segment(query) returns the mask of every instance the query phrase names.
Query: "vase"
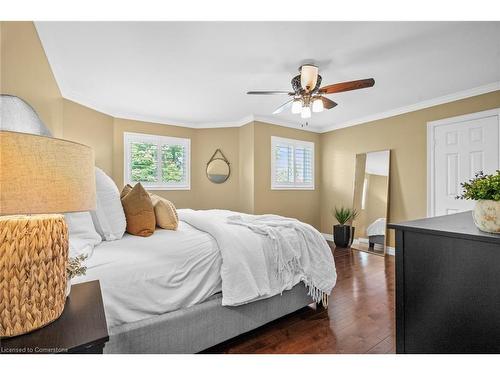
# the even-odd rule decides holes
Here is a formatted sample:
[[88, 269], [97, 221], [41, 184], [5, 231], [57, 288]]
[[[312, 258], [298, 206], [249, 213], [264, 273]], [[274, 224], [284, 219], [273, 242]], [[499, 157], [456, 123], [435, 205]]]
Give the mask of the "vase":
[[337, 224], [339, 225], [334, 225], [333, 230], [334, 238], [334, 242], [337, 247], [350, 247], [353, 241], [354, 237], [354, 227], [347, 225], [343, 225]]
[[474, 222], [477, 228], [484, 232], [493, 233], [500, 233], [500, 201], [488, 200], [477, 200], [474, 209], [472, 212]]
[[71, 290], [71, 280], [72, 279], [68, 278], [66, 283], [66, 287], [65, 294], [67, 298], [70, 294]]

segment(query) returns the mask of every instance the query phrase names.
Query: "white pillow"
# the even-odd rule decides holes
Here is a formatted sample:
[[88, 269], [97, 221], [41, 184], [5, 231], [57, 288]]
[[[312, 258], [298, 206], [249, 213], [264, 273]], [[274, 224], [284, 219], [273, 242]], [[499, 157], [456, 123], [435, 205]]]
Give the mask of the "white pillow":
[[113, 180], [108, 176], [99, 168], [95, 168], [96, 182], [96, 210], [91, 212], [92, 219], [96, 230], [101, 236], [103, 240], [110, 241], [121, 239], [125, 231], [126, 225], [126, 220], [123, 208], [121, 203], [119, 190]]
[[89, 259], [92, 256], [94, 247], [102, 242], [101, 236], [96, 231], [91, 216], [89, 212], [79, 212], [75, 213], [70, 213], [64, 214], [65, 220], [68, 227], [69, 241], [69, 257], [76, 257], [80, 255], [87, 255]]

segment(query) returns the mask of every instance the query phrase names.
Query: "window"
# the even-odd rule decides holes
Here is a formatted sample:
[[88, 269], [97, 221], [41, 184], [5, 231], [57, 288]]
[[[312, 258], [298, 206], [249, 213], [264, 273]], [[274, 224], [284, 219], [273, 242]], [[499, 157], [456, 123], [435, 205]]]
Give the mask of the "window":
[[275, 137], [271, 137], [271, 189], [297, 189], [314, 190], [314, 143], [298, 140]]
[[190, 190], [190, 139], [186, 138], [179, 138], [132, 133], [124, 133], [124, 146], [125, 154], [124, 179], [126, 184], [128, 183], [132, 185], [139, 182], [147, 188], [159, 190]]

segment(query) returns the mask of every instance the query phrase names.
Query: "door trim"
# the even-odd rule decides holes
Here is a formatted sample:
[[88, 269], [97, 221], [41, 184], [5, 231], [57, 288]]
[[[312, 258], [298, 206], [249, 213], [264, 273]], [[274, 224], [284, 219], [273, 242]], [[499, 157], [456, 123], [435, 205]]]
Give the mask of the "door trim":
[[[499, 131], [499, 146], [500, 144], [500, 108], [482, 111], [459, 116], [452, 117], [434, 121], [427, 122], [427, 217], [431, 217], [434, 216], [435, 203], [434, 192], [435, 172], [433, 167], [434, 163], [434, 155], [435, 151], [434, 148], [435, 138], [434, 140], [435, 129], [440, 126], [463, 122], [488, 117], [492, 117], [497, 116]], [[499, 153], [499, 166], [500, 164], [500, 151]]]

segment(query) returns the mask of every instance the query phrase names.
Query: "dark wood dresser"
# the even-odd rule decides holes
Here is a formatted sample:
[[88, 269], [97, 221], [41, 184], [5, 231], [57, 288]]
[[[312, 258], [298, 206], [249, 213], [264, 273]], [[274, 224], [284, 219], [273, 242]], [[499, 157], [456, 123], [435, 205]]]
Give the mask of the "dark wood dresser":
[[462, 213], [389, 225], [389, 228], [396, 230], [396, 353], [500, 353], [500, 235], [490, 234], [479, 231], [474, 225], [470, 211]]

